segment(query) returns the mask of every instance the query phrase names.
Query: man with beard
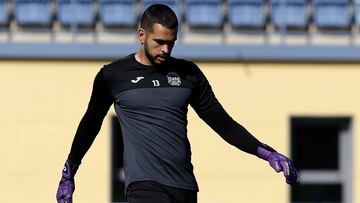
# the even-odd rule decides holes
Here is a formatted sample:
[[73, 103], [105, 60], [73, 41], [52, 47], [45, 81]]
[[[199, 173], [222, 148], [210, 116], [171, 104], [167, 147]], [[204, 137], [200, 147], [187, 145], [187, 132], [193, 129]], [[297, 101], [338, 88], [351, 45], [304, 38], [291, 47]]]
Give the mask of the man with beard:
[[138, 31], [138, 39], [141, 44], [139, 51], [104, 66], [95, 77], [92, 94], [87, 110], [80, 123], [74, 138], [71, 149], [63, 171], [57, 194], [58, 202], [72, 202], [72, 195], [74, 191], [74, 176], [83, 157], [93, 142], [101, 127], [104, 118], [113, 103], [121, 125], [124, 144], [125, 185], [127, 198], [130, 203], [197, 203], [198, 186], [193, 171], [190, 145], [187, 135], [187, 112], [189, 104], [203, 120], [225, 140], [241, 150], [268, 161], [277, 172], [283, 171], [288, 184], [298, 184], [296, 171], [287, 157], [277, 152], [270, 147], [260, 142], [245, 129], [228, 115], [216, 98], [208, 81], [199, 68], [192, 62], [171, 57], [171, 52], [177, 38], [178, 21], [174, 12], [167, 5], [155, 4], [146, 9], [143, 14]]

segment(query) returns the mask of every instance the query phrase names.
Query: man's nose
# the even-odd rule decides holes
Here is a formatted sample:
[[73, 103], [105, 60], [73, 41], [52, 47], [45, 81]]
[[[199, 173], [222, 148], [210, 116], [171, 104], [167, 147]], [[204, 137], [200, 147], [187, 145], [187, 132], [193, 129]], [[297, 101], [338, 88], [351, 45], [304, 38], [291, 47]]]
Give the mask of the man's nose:
[[162, 50], [162, 53], [167, 54], [169, 53], [169, 45], [165, 44], [162, 46], [161, 52]]

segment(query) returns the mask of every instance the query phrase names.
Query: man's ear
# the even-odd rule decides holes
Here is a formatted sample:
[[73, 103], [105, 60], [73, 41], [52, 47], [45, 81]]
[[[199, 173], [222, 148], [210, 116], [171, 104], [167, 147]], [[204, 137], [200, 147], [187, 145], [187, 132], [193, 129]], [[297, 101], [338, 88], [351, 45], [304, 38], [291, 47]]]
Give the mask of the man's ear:
[[146, 35], [146, 32], [143, 28], [139, 28], [138, 31], [138, 39], [141, 44], [144, 44]]

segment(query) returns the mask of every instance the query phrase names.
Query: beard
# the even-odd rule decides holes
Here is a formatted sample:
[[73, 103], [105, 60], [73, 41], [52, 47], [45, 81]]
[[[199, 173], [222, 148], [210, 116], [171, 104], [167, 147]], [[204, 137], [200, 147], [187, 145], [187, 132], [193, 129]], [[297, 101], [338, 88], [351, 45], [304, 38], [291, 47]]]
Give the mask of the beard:
[[160, 65], [164, 63], [168, 58], [170, 54], [167, 54], [165, 57], [165, 61], [156, 61], [157, 56], [158, 57], [162, 57], [159, 55], [155, 55], [150, 52], [149, 47], [145, 41], [144, 46], [144, 48], [145, 54], [147, 58], [152, 65]]

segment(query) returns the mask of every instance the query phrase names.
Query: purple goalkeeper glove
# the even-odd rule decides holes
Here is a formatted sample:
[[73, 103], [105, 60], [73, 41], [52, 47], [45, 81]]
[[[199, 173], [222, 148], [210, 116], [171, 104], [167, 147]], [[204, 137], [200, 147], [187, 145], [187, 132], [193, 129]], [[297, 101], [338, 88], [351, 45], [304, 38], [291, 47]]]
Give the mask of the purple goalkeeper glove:
[[262, 146], [258, 147], [257, 151], [258, 153], [258, 157], [268, 161], [271, 167], [277, 172], [283, 171], [287, 183], [292, 185], [297, 184], [301, 183], [300, 182], [297, 176], [297, 173], [295, 168], [292, 164], [291, 160], [287, 157], [277, 152], [274, 149], [264, 144]]
[[57, 198], [58, 203], [72, 203], [72, 195], [75, 189], [75, 187], [74, 176], [78, 168], [79, 167], [75, 164], [69, 161], [66, 161], [64, 167], [63, 172], [62, 170], [62, 175], [57, 192], [56, 198]]

